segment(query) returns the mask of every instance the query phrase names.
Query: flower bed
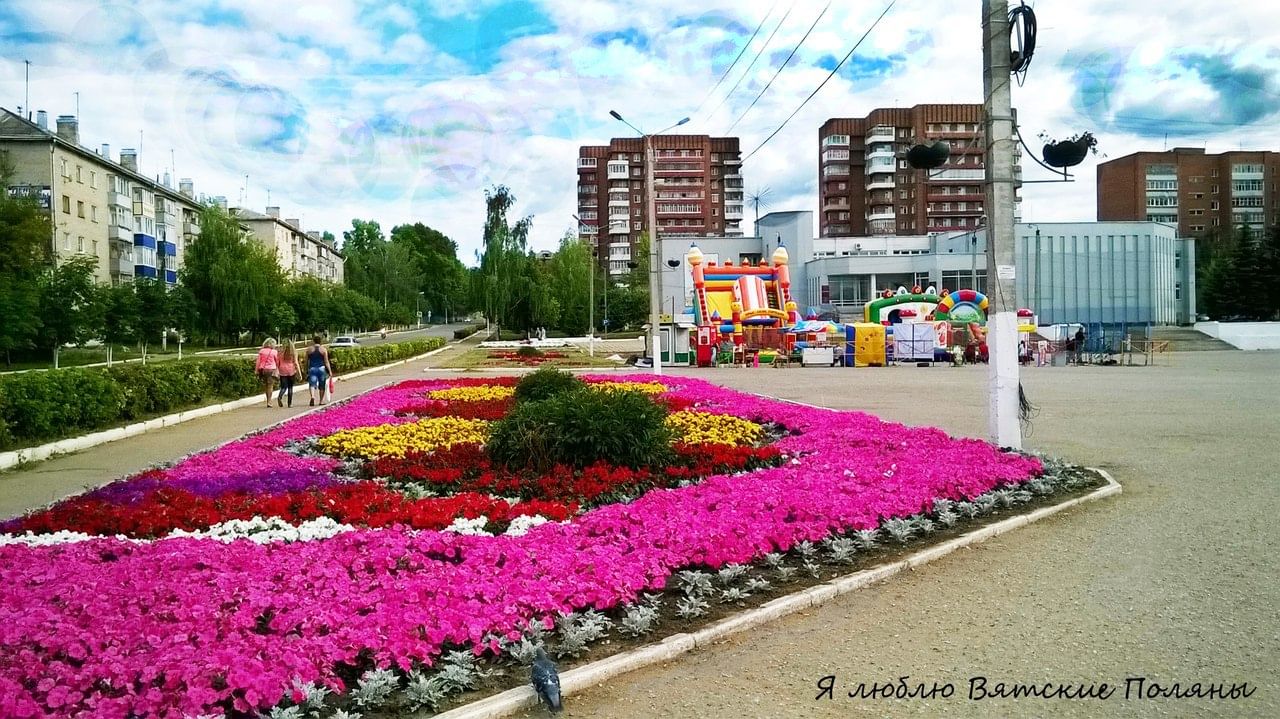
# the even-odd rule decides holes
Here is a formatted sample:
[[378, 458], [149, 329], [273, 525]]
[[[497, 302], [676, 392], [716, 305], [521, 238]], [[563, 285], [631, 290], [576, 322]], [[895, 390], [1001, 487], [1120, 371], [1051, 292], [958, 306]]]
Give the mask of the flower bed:
[[[531, 620], [546, 621], [575, 610], [615, 608], [665, 586], [679, 570], [742, 564], [844, 531], [866, 530], [934, 508], [936, 500], [960, 500], [1033, 478], [1043, 470], [1038, 461], [928, 428], [908, 428], [859, 413], [820, 410], [737, 393], [697, 380], [669, 377], [660, 385], [645, 377], [591, 380], [604, 387], [651, 392], [675, 413], [667, 419], [689, 440], [677, 444], [675, 465], [648, 471], [596, 465], [538, 473], [495, 469], [484, 457], [480, 427], [509, 410], [509, 379], [412, 381], [367, 394], [158, 470], [149, 471], [0, 526], [0, 663], [0, 716], [176, 716], [259, 711], [299, 697], [295, 684], [322, 685], [336, 692], [365, 691], [370, 668], [421, 671], [454, 647], [489, 655], [528, 632]], [[470, 430], [475, 436], [416, 447], [392, 441], [346, 442], [356, 432], [394, 438], [433, 418]]]

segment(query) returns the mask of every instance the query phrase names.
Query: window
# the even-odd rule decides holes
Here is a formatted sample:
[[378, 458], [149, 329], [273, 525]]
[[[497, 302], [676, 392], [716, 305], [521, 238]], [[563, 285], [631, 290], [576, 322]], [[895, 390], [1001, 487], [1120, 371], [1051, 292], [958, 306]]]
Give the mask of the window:
[[1204, 214], [1204, 209], [1189, 209], [1189, 215], [1194, 216], [1199, 216]]
[[91, 221], [97, 224], [98, 220], [98, 209], [96, 205], [91, 207]]
[[642, 172], [641, 168], [632, 168], [632, 177], [642, 177]]
[[1219, 187], [1217, 184], [1213, 184], [1212, 186], [1211, 184], [1211, 194], [1215, 195], [1219, 193]]
[[83, 201], [77, 201], [77, 216], [82, 219], [85, 218], [85, 205]]
[[1215, 200], [1210, 202], [1210, 210], [1215, 211], [1219, 210], [1219, 205], [1218, 201]]
[[83, 184], [83, 169], [81, 165], [76, 165], [76, 182]]
[[638, 204], [641, 200], [641, 196], [637, 194], [632, 196], [632, 201]]
[[719, 209], [718, 207], [713, 207], [712, 210], [712, 216], [714, 217], [718, 217]]
[[907, 168], [907, 164], [905, 159], [899, 159], [898, 164], [898, 168], [901, 169], [905, 169]]
[[78, 236], [77, 243], [77, 252], [83, 253], [85, 250], [85, 239], [83, 235]]
[[70, 250], [70, 245], [71, 237], [70, 233], [64, 232], [63, 235], [63, 250]]
[[1232, 175], [1243, 174], [1261, 174], [1263, 171], [1263, 166], [1260, 164], [1232, 164]]
[[1212, 169], [1209, 176], [1214, 178], [1218, 177], [1218, 171], [1215, 167], [1214, 169]]
[[63, 178], [70, 179], [69, 166], [68, 162], [64, 159], [60, 161], [60, 173]]
[[70, 214], [71, 210], [71, 202], [69, 196], [63, 194], [62, 199], [62, 211], [66, 214]]
[[899, 199], [906, 199], [907, 197], [907, 191], [904, 189], [899, 191]]

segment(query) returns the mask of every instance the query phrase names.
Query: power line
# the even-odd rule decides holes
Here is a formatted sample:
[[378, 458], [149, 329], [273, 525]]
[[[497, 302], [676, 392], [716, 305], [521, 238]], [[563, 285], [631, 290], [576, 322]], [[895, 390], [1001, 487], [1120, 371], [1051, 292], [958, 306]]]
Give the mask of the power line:
[[720, 77], [716, 84], [708, 92], [697, 108], [692, 114], [696, 116], [705, 104], [720, 86], [745, 53], [751, 43], [757, 36], [764, 24], [776, 8], [777, 4], [776, 1], [759, 23], [751, 36], [743, 46], [738, 54], [729, 66]]
[[894, 5], [897, 0], [890, 0], [889, 4], [868, 28], [845, 56], [809, 96], [763, 141], [747, 155], [742, 160], [748, 159], [757, 152], [776, 136], [825, 85], [852, 56], [857, 49]]
[[750, 111], [767, 91], [775, 79], [779, 76], [807, 39], [830, 7], [831, 3], [829, 0], [826, 5], [808, 30], [775, 73], [775, 74], [748, 107], [728, 129], [726, 135], [733, 130], [736, 126]]
[[714, 114], [736, 91], [741, 84], [750, 74], [756, 63], [771, 43], [772, 40], [787, 19], [794, 8], [794, 3], [784, 14], [778, 25], [774, 29], [743, 74], [738, 80], [733, 87], [709, 114], [709, 116]]

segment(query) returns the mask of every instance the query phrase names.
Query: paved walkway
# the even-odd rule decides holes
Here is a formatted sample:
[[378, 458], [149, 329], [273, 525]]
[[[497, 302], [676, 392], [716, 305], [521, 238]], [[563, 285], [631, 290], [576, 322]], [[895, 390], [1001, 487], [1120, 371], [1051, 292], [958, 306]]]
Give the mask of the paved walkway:
[[[145, 469], [227, 441], [312, 409], [308, 404], [308, 394], [305, 384], [300, 389], [295, 387], [294, 407], [279, 408], [256, 405], [217, 414], [102, 445], [77, 453], [65, 455], [0, 474], [0, 518], [6, 518]], [[339, 399], [372, 389], [385, 383], [424, 377], [423, 370], [475, 344], [477, 337], [464, 345], [451, 344], [442, 352], [429, 358], [393, 367], [339, 383], [337, 388]]]
[[[754, 719], [909, 716], [986, 717], [1280, 717], [1280, 498], [1277, 391], [1280, 353], [1195, 352], [1174, 354], [1172, 367], [1027, 368], [1023, 381], [1030, 400], [1041, 407], [1028, 447], [1110, 470], [1125, 487], [1122, 496], [1063, 513], [815, 609], [568, 699], [564, 717]], [[889, 420], [940, 426], [956, 434], [983, 436], [985, 367], [876, 369], [725, 369], [686, 373], [735, 387], [833, 407], [866, 409]], [[1031, 699], [968, 701], [968, 678], [978, 675], [1005, 682], [1107, 682], [1122, 688], [1105, 702]], [[1126, 676], [1173, 684], [1247, 682], [1258, 691], [1245, 702], [1123, 698]], [[843, 695], [861, 682], [895, 682], [906, 674], [912, 683], [954, 682], [957, 694], [948, 700], [851, 699]], [[838, 675], [839, 700], [816, 702], [815, 681], [828, 674]]]

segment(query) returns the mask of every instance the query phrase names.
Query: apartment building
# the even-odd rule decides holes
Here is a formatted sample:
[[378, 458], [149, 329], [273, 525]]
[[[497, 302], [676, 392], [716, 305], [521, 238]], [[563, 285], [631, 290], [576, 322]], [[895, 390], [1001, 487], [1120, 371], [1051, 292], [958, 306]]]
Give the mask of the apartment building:
[[0, 107], [0, 150], [15, 170], [6, 190], [12, 195], [37, 196], [42, 207], [50, 212], [53, 228], [49, 249], [57, 263], [82, 254], [96, 258], [98, 269], [95, 279], [101, 283], [118, 283], [140, 277], [158, 278], [171, 284], [177, 281], [185, 247], [199, 235], [199, 205], [192, 180], [183, 178], [175, 190], [168, 175], [151, 179], [139, 171], [138, 153], [132, 149], [121, 150], [118, 160], [112, 160], [109, 144], [93, 150], [80, 145], [78, 119], [73, 116], [58, 116], [54, 130], [49, 128], [47, 113], [40, 111], [32, 121]]
[[[818, 141], [818, 180], [820, 197], [819, 236], [919, 235], [931, 232], [968, 231], [983, 225], [985, 196], [983, 186], [985, 175], [982, 108], [981, 104], [922, 104], [907, 108], [879, 108], [860, 118], [831, 118], [820, 127]], [[941, 141], [950, 145], [950, 157], [942, 167], [928, 171], [911, 169], [904, 156], [911, 145]]]
[[[698, 135], [661, 135], [653, 137], [656, 227], [659, 237], [742, 236], [744, 194], [739, 139]], [[608, 145], [581, 146], [577, 160], [579, 237], [594, 244], [601, 262], [614, 275], [627, 273], [637, 241], [649, 228], [645, 148], [643, 138], [613, 138]]]
[[231, 211], [243, 227], [247, 228], [251, 235], [273, 251], [282, 270], [291, 277], [313, 277], [326, 282], [342, 284], [344, 280], [344, 258], [334, 246], [322, 238], [321, 233], [303, 231], [301, 219], [282, 219], [280, 207], [270, 205], [263, 214], [243, 208], [236, 208]]
[[1099, 220], [1150, 221], [1176, 225], [1181, 236], [1197, 236], [1219, 227], [1248, 226], [1256, 231], [1280, 221], [1280, 198], [1277, 194], [1277, 184], [1280, 180], [1280, 152], [1260, 151], [1238, 151], [1210, 154], [1199, 148], [1178, 147], [1165, 152], [1139, 152], [1099, 164], [1097, 168], [1097, 216]]

